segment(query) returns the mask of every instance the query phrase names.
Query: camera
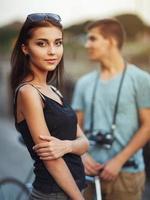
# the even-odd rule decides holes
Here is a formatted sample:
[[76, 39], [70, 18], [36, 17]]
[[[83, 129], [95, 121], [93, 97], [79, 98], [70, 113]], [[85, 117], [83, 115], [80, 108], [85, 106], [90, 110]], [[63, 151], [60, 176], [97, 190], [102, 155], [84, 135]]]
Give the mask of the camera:
[[93, 134], [91, 132], [91, 135], [88, 131], [87, 135], [88, 139], [94, 144], [94, 143], [101, 146], [102, 147], [108, 149], [110, 149], [112, 145], [114, 140], [114, 136], [113, 132], [109, 132], [99, 131], [97, 133]]

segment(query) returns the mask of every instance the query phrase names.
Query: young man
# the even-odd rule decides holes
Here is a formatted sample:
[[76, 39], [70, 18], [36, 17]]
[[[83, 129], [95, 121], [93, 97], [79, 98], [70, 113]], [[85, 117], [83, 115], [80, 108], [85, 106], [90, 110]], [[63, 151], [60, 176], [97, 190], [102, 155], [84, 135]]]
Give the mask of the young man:
[[[111, 19], [105, 19], [94, 22], [88, 26], [88, 38], [86, 44], [89, 56], [91, 60], [99, 63], [100, 69], [92, 72], [84, 76], [77, 82], [74, 93], [72, 106], [76, 111], [79, 123], [83, 127], [84, 131], [91, 132], [97, 142], [96, 145], [92, 146], [90, 151], [82, 157], [85, 169], [86, 175], [99, 175], [102, 185], [102, 189], [103, 199], [108, 200], [140, 200], [141, 198], [145, 180], [143, 155], [141, 149], [150, 138], [150, 75], [133, 65], [126, 62], [121, 55], [121, 50], [124, 40], [124, 30], [122, 26], [118, 21]], [[94, 186], [89, 186], [85, 194], [87, 200], [93, 200], [91, 194]]]

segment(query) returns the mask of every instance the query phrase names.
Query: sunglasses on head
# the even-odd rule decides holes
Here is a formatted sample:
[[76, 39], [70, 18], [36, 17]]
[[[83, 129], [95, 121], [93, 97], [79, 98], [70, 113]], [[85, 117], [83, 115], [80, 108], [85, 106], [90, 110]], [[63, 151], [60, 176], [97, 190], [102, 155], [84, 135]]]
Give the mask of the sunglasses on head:
[[31, 21], [32, 22], [37, 22], [45, 20], [56, 21], [54, 22], [60, 23], [61, 21], [61, 19], [59, 15], [52, 13], [34, 13], [32, 14], [31, 14], [27, 16], [27, 20]]

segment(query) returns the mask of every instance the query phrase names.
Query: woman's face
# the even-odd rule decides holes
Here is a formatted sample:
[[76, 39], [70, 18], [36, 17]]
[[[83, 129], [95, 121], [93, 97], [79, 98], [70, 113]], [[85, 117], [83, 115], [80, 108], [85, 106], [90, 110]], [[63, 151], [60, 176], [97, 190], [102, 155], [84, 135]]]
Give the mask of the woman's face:
[[42, 71], [51, 71], [55, 70], [61, 59], [63, 54], [62, 33], [60, 29], [54, 26], [49, 26], [51, 27], [42, 27], [36, 28], [33, 30], [31, 38], [30, 38], [25, 46], [23, 43], [22, 48], [24, 54], [29, 55], [29, 63], [32, 70], [34, 70], [34, 68], [37, 68]]

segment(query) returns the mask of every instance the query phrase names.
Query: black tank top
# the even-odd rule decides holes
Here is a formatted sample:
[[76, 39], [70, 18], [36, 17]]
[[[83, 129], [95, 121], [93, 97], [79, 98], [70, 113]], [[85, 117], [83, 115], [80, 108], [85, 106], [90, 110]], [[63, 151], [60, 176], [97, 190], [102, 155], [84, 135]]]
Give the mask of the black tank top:
[[[55, 88], [51, 87], [56, 94], [61, 98], [63, 104], [62, 105], [50, 98], [41, 93], [36, 87], [30, 84], [32, 87], [36, 88], [44, 103], [44, 107], [43, 110], [47, 126], [51, 135], [58, 138], [62, 140], [72, 140], [76, 139], [77, 125], [77, 118], [75, 113], [69, 105], [64, 101], [63, 97], [61, 97]], [[17, 103], [17, 95], [19, 90], [24, 84], [16, 88], [16, 92], [14, 100], [14, 112], [16, 129], [20, 132], [31, 156], [34, 161], [34, 167], [35, 179], [33, 183], [33, 187], [38, 190], [45, 193], [49, 193], [62, 191], [62, 190], [50, 174], [44, 165], [42, 160], [40, 160], [36, 153], [33, 151], [32, 147], [35, 145], [32, 138], [27, 124], [25, 120], [21, 121], [22, 122], [17, 123], [17, 117], [16, 113]], [[70, 153], [63, 155], [63, 158], [67, 165], [76, 183], [80, 190], [82, 190], [85, 186], [85, 179], [84, 168], [80, 156]]]

